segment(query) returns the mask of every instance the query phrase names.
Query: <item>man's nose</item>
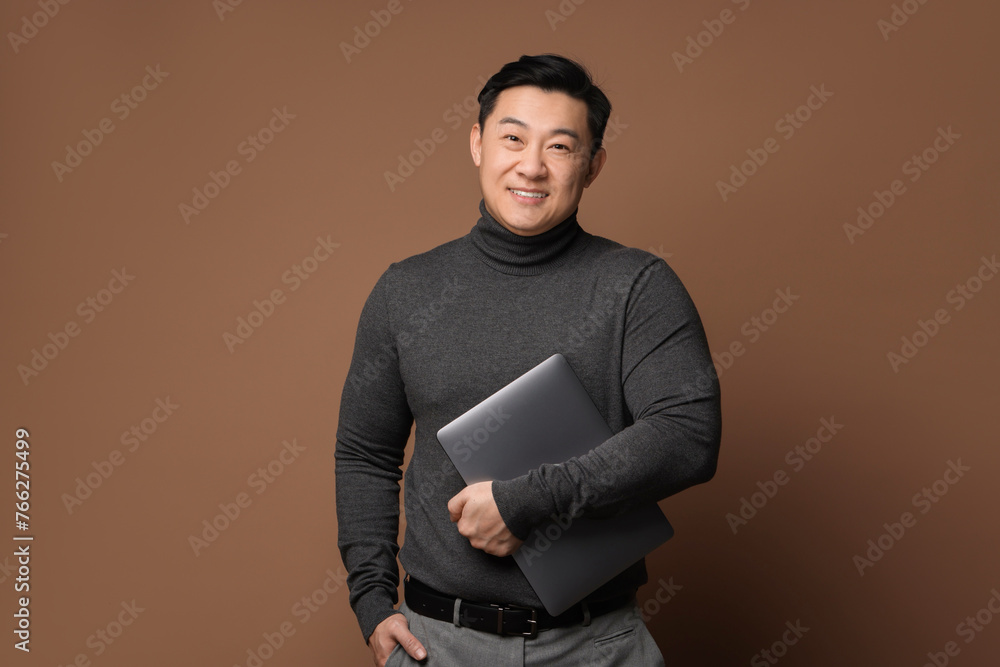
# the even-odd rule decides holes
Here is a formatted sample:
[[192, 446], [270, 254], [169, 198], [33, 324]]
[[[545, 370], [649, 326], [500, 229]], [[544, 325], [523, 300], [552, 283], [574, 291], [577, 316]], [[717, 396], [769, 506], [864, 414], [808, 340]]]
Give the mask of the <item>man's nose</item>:
[[525, 177], [533, 180], [545, 176], [546, 172], [546, 166], [539, 151], [529, 150], [523, 152], [518, 167], [518, 172]]

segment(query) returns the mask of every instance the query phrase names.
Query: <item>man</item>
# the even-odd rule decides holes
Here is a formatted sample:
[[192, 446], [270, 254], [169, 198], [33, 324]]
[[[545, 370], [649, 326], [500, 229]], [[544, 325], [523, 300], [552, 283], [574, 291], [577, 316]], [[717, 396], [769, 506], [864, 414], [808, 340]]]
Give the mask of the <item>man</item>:
[[[713, 477], [716, 468], [721, 426], [719, 388], [701, 321], [682, 283], [660, 257], [584, 232], [576, 218], [583, 191], [593, 183], [607, 160], [602, 140], [612, 105], [579, 64], [559, 56], [543, 55], [510, 62], [488, 81], [479, 95], [480, 113], [469, 140], [482, 191], [479, 220], [467, 235], [391, 265], [380, 277], [361, 311], [353, 357], [342, 397], [336, 454], [336, 485], [340, 551], [349, 574], [350, 601], [377, 664], [478, 665], [663, 665], [662, 658], [639, 614], [635, 590], [647, 580], [644, 561], [637, 562], [562, 616], [550, 617], [510, 556], [538, 525], [555, 515], [611, 517], [638, 504], [661, 499]], [[558, 465], [545, 465], [517, 479], [465, 485], [434, 435], [439, 428], [556, 352], [564, 354], [616, 435], [586, 455]], [[415, 445], [404, 483], [405, 537], [399, 550], [399, 485], [405, 445], [415, 420]], [[397, 611], [397, 553], [406, 572], [405, 599]]]

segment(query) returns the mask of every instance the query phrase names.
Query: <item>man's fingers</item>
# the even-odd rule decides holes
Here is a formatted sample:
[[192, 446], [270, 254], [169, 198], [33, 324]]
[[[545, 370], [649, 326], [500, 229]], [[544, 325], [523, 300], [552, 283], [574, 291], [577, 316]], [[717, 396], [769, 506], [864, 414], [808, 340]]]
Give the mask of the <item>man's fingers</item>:
[[383, 667], [389, 656], [398, 643], [410, 656], [417, 660], [422, 660], [426, 655], [426, 651], [421, 643], [409, 630], [406, 618], [401, 614], [393, 614], [381, 622], [375, 629], [369, 639], [369, 644], [373, 652], [373, 658], [377, 667]]
[[465, 504], [464, 489], [460, 493], [450, 499], [447, 506], [451, 521], [456, 522], [461, 518]]
[[449, 500], [448, 507], [451, 521], [455, 523], [459, 534], [467, 539], [472, 547], [496, 556], [507, 556], [515, 552], [521, 545], [521, 541], [510, 532], [498, 510], [492, 492], [491, 482], [481, 482], [468, 486]]
[[409, 632], [408, 628], [403, 628], [401, 633], [397, 634], [397, 641], [410, 656], [416, 660], [423, 660], [426, 656], [426, 651], [421, 643], [413, 634]]

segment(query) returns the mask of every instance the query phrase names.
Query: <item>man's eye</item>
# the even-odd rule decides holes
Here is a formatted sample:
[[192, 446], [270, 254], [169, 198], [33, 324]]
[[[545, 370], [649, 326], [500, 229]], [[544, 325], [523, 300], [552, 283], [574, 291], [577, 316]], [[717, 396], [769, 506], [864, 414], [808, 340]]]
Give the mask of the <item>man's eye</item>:
[[513, 135], [507, 135], [503, 137], [505, 138], [503, 139], [508, 139], [508, 138], [516, 140], [519, 140], [517, 136]]
[[565, 145], [560, 144], [556, 144], [552, 147], [559, 148], [569, 150], [569, 147]]

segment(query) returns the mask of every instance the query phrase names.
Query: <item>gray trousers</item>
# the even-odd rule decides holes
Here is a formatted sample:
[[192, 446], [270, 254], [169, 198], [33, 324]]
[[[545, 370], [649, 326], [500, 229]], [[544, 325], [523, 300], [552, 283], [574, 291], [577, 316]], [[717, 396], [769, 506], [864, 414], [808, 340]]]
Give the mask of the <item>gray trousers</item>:
[[399, 608], [407, 619], [410, 631], [422, 642], [428, 653], [426, 661], [416, 662], [398, 644], [385, 662], [385, 667], [481, 667], [550, 667], [554, 666], [631, 667], [664, 667], [663, 657], [645, 625], [638, 607], [635, 603], [592, 619], [589, 624], [540, 631], [535, 638], [505, 636], [474, 630], [423, 616], [412, 611], [402, 602]]

